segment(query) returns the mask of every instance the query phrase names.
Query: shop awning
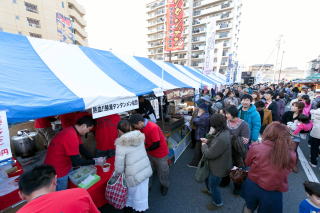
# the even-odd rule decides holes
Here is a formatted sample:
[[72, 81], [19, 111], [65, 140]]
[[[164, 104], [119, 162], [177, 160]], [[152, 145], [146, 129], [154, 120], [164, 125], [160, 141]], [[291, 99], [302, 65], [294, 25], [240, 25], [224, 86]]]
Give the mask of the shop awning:
[[23, 122], [32, 119], [88, 109], [94, 106], [107, 103], [114, 100], [151, 93], [156, 87], [165, 90], [179, 88], [200, 88], [204, 86], [211, 86], [219, 82], [205, 76], [195, 69], [140, 57], [127, 56], [111, 52], [54, 41], [34, 38], [1, 32], [0, 37], [0, 110], [6, 110], [9, 123]]

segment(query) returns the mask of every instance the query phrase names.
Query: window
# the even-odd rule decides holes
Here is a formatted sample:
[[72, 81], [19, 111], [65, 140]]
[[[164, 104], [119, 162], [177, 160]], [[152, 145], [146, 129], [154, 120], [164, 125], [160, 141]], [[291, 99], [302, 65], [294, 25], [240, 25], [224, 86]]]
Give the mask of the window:
[[64, 2], [61, 2], [61, 5], [63, 9], [64, 7]]
[[12, 3], [17, 3], [16, 0], [12, 0]]
[[2, 30], [4, 29], [0, 27], [0, 32], [4, 31]]
[[42, 38], [42, 35], [40, 34], [34, 33], [30, 33], [28, 34], [32, 37], [38, 38]]
[[25, 6], [27, 11], [35, 13], [38, 13], [38, 10], [37, 5], [26, 2], [25, 1]]
[[19, 33], [17, 34], [22, 35], [22, 32], [20, 31], [17, 32]]
[[21, 18], [18, 16], [15, 17], [17, 21], [18, 20]]
[[28, 17], [27, 19], [29, 26], [33, 27], [40, 28], [40, 21], [36, 19], [30, 18]]

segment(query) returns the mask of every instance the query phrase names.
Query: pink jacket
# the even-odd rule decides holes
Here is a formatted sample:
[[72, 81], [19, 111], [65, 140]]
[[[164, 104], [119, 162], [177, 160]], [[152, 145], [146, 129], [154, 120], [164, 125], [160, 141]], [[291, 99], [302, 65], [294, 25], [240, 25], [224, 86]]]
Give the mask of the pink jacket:
[[307, 116], [310, 116], [310, 112], [312, 105], [312, 104], [307, 105], [304, 101], [302, 102], [306, 105], [305, 106], [303, 110], [303, 113], [301, 113]]
[[303, 131], [307, 131], [307, 132], [312, 130], [313, 126], [313, 124], [310, 120], [310, 122], [306, 124], [304, 123], [298, 124], [297, 128], [296, 129], [293, 133], [295, 135], [299, 134], [303, 129]]

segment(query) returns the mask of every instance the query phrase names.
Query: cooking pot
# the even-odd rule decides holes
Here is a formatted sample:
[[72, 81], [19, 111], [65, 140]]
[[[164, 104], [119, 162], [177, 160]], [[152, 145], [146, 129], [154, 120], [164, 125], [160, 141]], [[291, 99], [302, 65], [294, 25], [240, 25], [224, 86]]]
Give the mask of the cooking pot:
[[13, 142], [13, 144], [16, 156], [27, 157], [33, 156], [35, 153], [36, 152], [35, 137], [37, 134], [37, 132], [30, 132], [27, 130], [20, 130], [19, 132], [18, 130], [17, 136], [13, 136], [11, 139]]

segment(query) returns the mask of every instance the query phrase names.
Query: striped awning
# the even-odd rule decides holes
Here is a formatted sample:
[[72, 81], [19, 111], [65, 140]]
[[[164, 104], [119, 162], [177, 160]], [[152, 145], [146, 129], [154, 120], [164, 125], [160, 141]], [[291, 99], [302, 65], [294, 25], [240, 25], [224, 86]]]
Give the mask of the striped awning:
[[85, 110], [97, 105], [104, 104], [119, 99], [152, 93], [154, 88], [160, 88], [167, 90], [178, 88], [200, 88], [221, 83], [220, 81], [206, 76], [196, 69], [188, 67], [140, 57], [122, 55], [117, 53], [53, 41], [0, 32], [0, 110], [6, 110], [9, 123], [14, 123], [47, 116]]

